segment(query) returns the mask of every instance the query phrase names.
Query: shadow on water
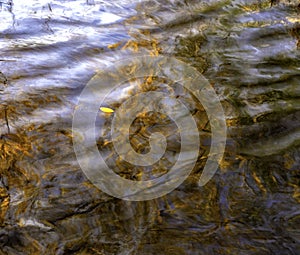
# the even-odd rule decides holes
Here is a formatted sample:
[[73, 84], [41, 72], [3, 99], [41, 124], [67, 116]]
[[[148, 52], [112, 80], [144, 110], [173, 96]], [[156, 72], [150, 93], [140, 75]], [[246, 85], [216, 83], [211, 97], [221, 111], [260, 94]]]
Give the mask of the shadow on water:
[[[300, 153], [300, 74], [299, 47], [300, 11], [298, 1], [192, 1], [135, 1], [129, 0], [107, 1], [89, 0], [85, 1], [43, 0], [20, 1], [2, 0], [0, 4], [0, 120], [0, 254], [252, 254], [300, 254], [300, 189], [299, 185]], [[195, 169], [183, 184], [165, 197], [143, 202], [128, 202], [111, 197], [97, 189], [85, 176], [77, 163], [72, 144], [72, 118], [80, 92], [97, 71], [110, 67], [113, 62], [139, 53], [173, 56], [193, 66], [209, 80], [219, 96], [225, 112], [228, 129], [228, 139], [224, 157], [217, 173], [207, 185], [199, 187], [197, 183], [206, 160], [210, 142], [210, 129], [202, 104], [193, 102], [193, 97], [178, 89], [175, 94], [182, 99], [196, 118], [198, 127], [203, 131], [201, 150]], [[99, 138], [98, 145], [109, 164], [115, 164], [117, 172], [125, 178], [137, 180], [147, 173], [147, 178], [165, 173], [177, 157], [173, 155], [180, 149], [180, 139], [173, 121], [149, 113], [134, 122], [130, 132], [139, 134], [130, 142], [137, 152], [143, 153], [149, 149], [149, 133], [162, 130], [168, 137], [168, 152], [153, 170], [136, 168], [121, 162], [112, 154], [108, 126]], [[127, 87], [127, 93], [118, 92], [106, 102], [115, 108], [131, 94]], [[98, 122], [106, 123], [110, 118], [103, 113]], [[164, 89], [168, 82], [159, 80]]]

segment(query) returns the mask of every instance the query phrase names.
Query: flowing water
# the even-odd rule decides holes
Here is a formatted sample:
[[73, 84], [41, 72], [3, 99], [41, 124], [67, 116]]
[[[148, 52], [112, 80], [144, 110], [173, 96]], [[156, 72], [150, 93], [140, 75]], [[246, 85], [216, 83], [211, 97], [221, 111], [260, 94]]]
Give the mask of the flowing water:
[[[300, 88], [300, 9], [298, 1], [261, 1], [223, 0], [197, 1], [157, 0], [149, 1], [119, 0], [115, 1], [95, 0], [52, 1], [40, 0], [21, 1], [1, 0], [0, 5], [0, 147], [0, 254], [191, 254], [279, 254], [300, 254]], [[138, 54], [173, 56], [197, 69], [212, 84], [224, 108], [228, 130], [225, 154], [217, 172], [206, 186], [198, 186], [198, 178], [207, 157], [206, 150], [210, 143], [209, 126], [203, 140], [203, 151], [191, 175], [174, 191], [160, 198], [138, 202], [121, 200], [110, 196], [96, 188], [83, 174], [76, 159], [72, 142], [72, 119], [79, 95], [90, 79], [99, 71], [112, 69], [114, 61], [136, 56]], [[147, 132], [161, 131], [170, 134], [169, 149], [176, 152], [181, 145], [173, 123], [161, 116], [147, 116], [136, 122], [136, 126], [152, 126]], [[192, 97], [177, 91], [196, 112], [197, 125], [205, 130], [208, 118], [201, 110], [201, 106], [190, 102]], [[144, 169], [147, 178], [165, 173], [174, 156], [170, 153], [157, 169]], [[121, 163], [119, 175], [131, 179], [139, 179], [144, 172]], [[105, 129], [99, 139], [98, 146], [113, 164], [117, 159], [106, 151]], [[127, 94], [120, 90], [110, 100], [110, 106], [117, 107]], [[147, 149], [149, 145], [142, 135], [130, 142], [139, 150], [140, 146]], [[110, 115], [100, 113], [99, 122], [106, 122]], [[152, 125], [155, 120], [164, 120], [158, 128]]]

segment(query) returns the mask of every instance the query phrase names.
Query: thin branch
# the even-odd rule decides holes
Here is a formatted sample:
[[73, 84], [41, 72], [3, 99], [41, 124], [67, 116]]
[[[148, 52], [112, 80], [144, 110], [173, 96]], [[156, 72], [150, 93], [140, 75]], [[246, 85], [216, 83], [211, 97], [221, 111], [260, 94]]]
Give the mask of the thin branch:
[[7, 110], [7, 106], [5, 106], [4, 113], [5, 113], [5, 117], [6, 125], [8, 130], [8, 134], [10, 134], [10, 130], [8, 118]]

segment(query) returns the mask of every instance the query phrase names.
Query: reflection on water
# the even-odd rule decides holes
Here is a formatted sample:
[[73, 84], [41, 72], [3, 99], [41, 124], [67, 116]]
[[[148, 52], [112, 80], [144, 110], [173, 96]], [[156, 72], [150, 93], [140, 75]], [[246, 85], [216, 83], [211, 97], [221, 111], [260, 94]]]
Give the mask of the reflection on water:
[[[0, 174], [0, 254], [232, 254], [300, 254], [300, 207], [299, 171], [300, 167], [300, 107], [299, 14], [298, 1], [192, 1], [134, 1], [129, 0], [107, 1], [90, 0], [86, 1], [43, 0], [19, 1], [4, 0], [0, 4], [0, 72], [0, 133]], [[97, 71], [110, 66], [112, 62], [138, 53], [174, 56], [198, 69], [211, 83], [220, 97], [225, 111], [229, 134], [226, 152], [217, 174], [205, 187], [198, 187], [197, 182], [205, 161], [205, 147], [209, 146], [209, 135], [203, 139], [203, 154], [191, 176], [176, 190], [162, 198], [144, 202], [127, 202], [113, 198], [98, 190], [89, 182], [80, 170], [73, 151], [71, 129], [73, 112], [79, 95], [84, 86]], [[171, 128], [169, 149], [176, 151], [179, 145], [173, 125], [167, 123], [162, 130], [168, 133]], [[133, 132], [139, 131], [138, 126], [145, 126], [144, 131], [152, 132], [147, 126], [150, 116], [145, 116], [132, 127]], [[132, 144], [147, 147], [145, 136], [141, 133]], [[206, 128], [203, 122], [207, 117], [195, 110], [198, 122]], [[123, 167], [124, 176], [133, 176], [130, 168]], [[116, 108], [123, 95], [110, 102]], [[164, 172], [163, 164], [156, 174]], [[189, 109], [201, 109], [198, 104]], [[138, 176], [140, 169], [133, 169]], [[107, 115], [98, 121], [106, 121]], [[189, 102], [190, 96], [183, 99]]]

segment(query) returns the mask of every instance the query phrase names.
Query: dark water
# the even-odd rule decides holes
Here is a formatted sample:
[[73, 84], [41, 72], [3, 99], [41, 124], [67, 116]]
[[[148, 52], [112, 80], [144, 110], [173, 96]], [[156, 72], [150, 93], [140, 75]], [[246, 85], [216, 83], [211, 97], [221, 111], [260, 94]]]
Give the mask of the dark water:
[[[99, 1], [95, 0], [81, 1], [7, 1], [1, 1], [0, 24], [0, 99], [0, 135], [0, 254], [237, 254], [300, 254], [300, 171], [300, 16], [299, 1], [223, 1]], [[80, 92], [92, 76], [115, 61], [138, 53], [173, 56], [193, 66], [207, 78], [218, 94], [224, 108], [228, 130], [227, 146], [223, 160], [217, 173], [205, 187], [198, 187], [198, 178], [206, 158], [205, 149], [190, 177], [174, 191], [164, 197], [144, 202], [129, 202], [114, 198], [95, 188], [79, 168], [72, 146], [72, 118]], [[123, 176], [135, 178], [129, 168], [123, 165]], [[175, 133], [170, 145], [175, 151], [179, 148]], [[200, 115], [198, 121], [204, 130], [204, 116]], [[112, 104], [117, 108], [119, 97]], [[171, 123], [164, 132], [174, 128]], [[147, 148], [147, 143], [138, 141]], [[135, 169], [137, 177], [141, 173]]]

